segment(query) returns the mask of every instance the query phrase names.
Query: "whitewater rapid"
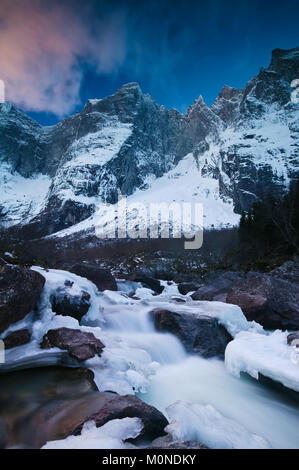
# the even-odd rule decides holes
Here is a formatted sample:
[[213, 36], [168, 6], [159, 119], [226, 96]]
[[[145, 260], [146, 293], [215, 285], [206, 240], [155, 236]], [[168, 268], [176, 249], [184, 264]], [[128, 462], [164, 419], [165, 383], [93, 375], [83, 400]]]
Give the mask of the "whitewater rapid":
[[[281, 393], [264, 386], [250, 377], [244, 376], [237, 378], [228, 373], [224, 361], [216, 359], [206, 359], [196, 356], [188, 355], [177, 338], [170, 334], [164, 334], [155, 332], [146, 310], [128, 311], [112, 307], [106, 313], [107, 329], [124, 338], [131, 346], [144, 349], [160, 366], [150, 380], [146, 393], [139, 392], [139, 398], [154, 406], [164, 413], [173, 424], [168, 429], [176, 440], [198, 440], [213, 448], [299, 448], [298, 424], [299, 420], [299, 408]], [[169, 306], [173, 310], [173, 302]]]

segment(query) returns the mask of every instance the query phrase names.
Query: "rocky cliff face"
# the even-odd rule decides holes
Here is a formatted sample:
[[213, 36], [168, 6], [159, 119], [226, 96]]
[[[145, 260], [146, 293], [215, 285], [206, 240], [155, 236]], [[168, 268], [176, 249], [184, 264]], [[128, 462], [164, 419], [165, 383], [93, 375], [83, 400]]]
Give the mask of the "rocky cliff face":
[[160, 197], [160, 202], [178, 200], [204, 202], [205, 226], [235, 224], [242, 209], [247, 210], [253, 202], [270, 191], [283, 191], [298, 173], [299, 159], [299, 105], [291, 101], [291, 81], [299, 77], [299, 48], [287, 51], [274, 49], [269, 69], [261, 69], [242, 91], [225, 86], [210, 109], [200, 97], [184, 114], [158, 106], [150, 96], [143, 94], [137, 82], [122, 86], [113, 96], [97, 100], [89, 100], [82, 112], [66, 119], [57, 125], [44, 128], [8, 103], [0, 104], [0, 224], [4, 227], [21, 224], [30, 227], [34, 236], [51, 234], [75, 225], [91, 216], [100, 202], [116, 203], [119, 193], [141, 200]]

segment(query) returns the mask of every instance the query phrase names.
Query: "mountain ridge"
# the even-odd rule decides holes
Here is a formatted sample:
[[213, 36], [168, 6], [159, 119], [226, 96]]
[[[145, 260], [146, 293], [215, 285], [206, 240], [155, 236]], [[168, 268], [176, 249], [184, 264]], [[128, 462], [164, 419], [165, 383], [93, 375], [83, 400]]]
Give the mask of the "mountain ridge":
[[[81, 113], [69, 117], [54, 126], [43, 127], [7, 102], [0, 106], [0, 228], [31, 226], [33, 237], [50, 235], [73, 226], [93, 216], [96, 206], [104, 202], [115, 204], [120, 194], [140, 200], [149, 200], [151, 187], [168, 201], [176, 197], [176, 186], [183, 184], [179, 199], [203, 202], [207, 211], [215, 212], [215, 224], [212, 215], [207, 213], [205, 227], [235, 225], [242, 210], [248, 210], [252, 203], [270, 191], [283, 192], [291, 180], [298, 176], [299, 126], [298, 104], [291, 103], [291, 81], [299, 77], [299, 47], [290, 50], [274, 49], [269, 67], [262, 70], [241, 90], [224, 85], [212, 106], [208, 107], [201, 96], [188, 108], [186, 114], [158, 105], [150, 95], [143, 94], [138, 83], [132, 82], [124, 85], [112, 95], [105, 98], [88, 100]], [[156, 188], [158, 184], [168, 186], [168, 194]], [[174, 173], [178, 174], [175, 184], [171, 185]]]

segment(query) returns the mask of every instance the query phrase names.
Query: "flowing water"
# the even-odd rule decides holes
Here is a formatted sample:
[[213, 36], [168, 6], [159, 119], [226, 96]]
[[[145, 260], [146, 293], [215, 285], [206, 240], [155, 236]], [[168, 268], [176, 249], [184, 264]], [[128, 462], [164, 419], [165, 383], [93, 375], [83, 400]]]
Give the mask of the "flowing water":
[[[145, 349], [154, 361], [158, 361], [161, 365], [151, 380], [146, 393], [139, 393], [140, 398], [179, 421], [179, 439], [200, 440], [213, 447], [254, 447], [299, 448], [299, 407], [297, 401], [293, 400], [283, 391], [278, 391], [271, 387], [265, 386], [248, 376], [242, 374], [240, 379], [231, 376], [227, 371], [223, 361], [216, 359], [209, 359], [188, 355], [177, 338], [170, 334], [156, 333], [148, 316], [148, 309], [141, 308], [129, 309], [114, 307], [105, 310], [106, 329], [122, 337], [132, 346]], [[175, 410], [167, 407], [177, 402]]]
[[[52, 312], [49, 300], [51, 293], [70, 278], [74, 283], [74, 289], [83, 289], [91, 294], [92, 306], [80, 327], [83, 331], [92, 331], [106, 346], [101, 358], [96, 357], [83, 364], [94, 372], [96, 383], [100, 391], [113, 391], [123, 394], [136, 392], [141, 399], [161, 410], [169, 420], [168, 432], [177, 440], [198, 440], [213, 448], [299, 448], [299, 407], [297, 398], [292, 398], [283, 390], [277, 390], [245, 375], [238, 378], [231, 375], [226, 368], [225, 362], [218, 359], [207, 359], [187, 354], [179, 340], [171, 334], [156, 332], [148, 312], [157, 307], [189, 311], [194, 309], [198, 312], [202, 310], [211, 315], [216, 312], [218, 316], [225, 310], [230, 315], [229, 307], [222, 304], [189, 302], [177, 303], [171, 297], [178, 294], [175, 286], [168, 286], [161, 296], [153, 296], [148, 290], [138, 287], [135, 295], [144, 298], [140, 301], [130, 299], [120, 292], [99, 293], [91, 282], [72, 274], [54, 270], [45, 272], [38, 268], [47, 279], [39, 310], [39, 319], [34, 324], [31, 344], [13, 350], [7, 357], [9, 363], [15, 367], [30, 366], [35, 367], [39, 361], [43, 365], [49, 360], [49, 351], [40, 351], [39, 344], [42, 337], [51, 328], [63, 327], [78, 328], [78, 322], [70, 317], [59, 317]], [[230, 328], [245, 329], [248, 324], [242, 314], [236, 319], [234, 310]], [[53, 350], [51, 361], [58, 360], [62, 352]]]

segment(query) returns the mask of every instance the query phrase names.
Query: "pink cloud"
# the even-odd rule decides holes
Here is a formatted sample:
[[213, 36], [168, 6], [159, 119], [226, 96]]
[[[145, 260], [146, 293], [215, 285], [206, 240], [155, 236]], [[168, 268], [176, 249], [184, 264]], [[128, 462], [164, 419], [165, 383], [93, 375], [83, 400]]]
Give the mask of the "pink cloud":
[[79, 58], [84, 61], [96, 67], [98, 73], [107, 73], [116, 71], [123, 61], [125, 56], [125, 46], [126, 40], [123, 16], [120, 12], [100, 18], [91, 11], [78, 2], [58, 2], [54, 0], [1, 0], [0, 7], [0, 78], [4, 81], [6, 89], [6, 99], [27, 110], [52, 112], [61, 117], [72, 111], [79, 102], [79, 93], [83, 75], [82, 68], [79, 67]]

